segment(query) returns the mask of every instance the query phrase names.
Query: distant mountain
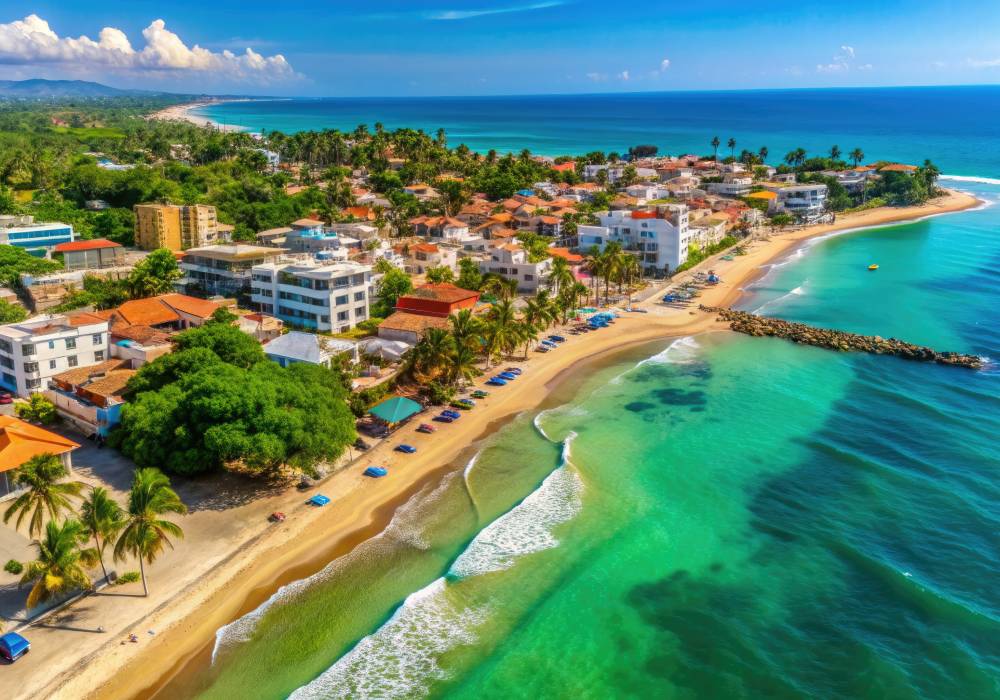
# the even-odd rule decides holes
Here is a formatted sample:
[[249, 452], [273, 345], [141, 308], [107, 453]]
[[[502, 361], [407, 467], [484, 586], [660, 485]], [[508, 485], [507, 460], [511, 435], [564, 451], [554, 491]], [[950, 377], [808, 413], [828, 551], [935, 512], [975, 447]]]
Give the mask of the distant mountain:
[[155, 95], [167, 93], [148, 91], [118, 89], [94, 82], [75, 80], [61, 80], [29, 79], [20, 81], [0, 80], [0, 98], [89, 98]]

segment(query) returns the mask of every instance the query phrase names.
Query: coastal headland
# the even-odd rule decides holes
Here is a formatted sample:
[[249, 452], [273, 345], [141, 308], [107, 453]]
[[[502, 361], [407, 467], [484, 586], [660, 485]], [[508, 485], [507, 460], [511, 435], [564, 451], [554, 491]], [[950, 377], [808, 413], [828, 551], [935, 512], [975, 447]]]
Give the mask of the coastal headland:
[[[19, 677], [16, 697], [79, 698], [146, 698], [189, 662], [198, 663], [211, 645], [216, 629], [258, 604], [283, 583], [309, 574], [385, 527], [396, 507], [425, 483], [458, 466], [469, 450], [515, 415], [538, 407], [558, 384], [580, 376], [582, 370], [636, 344], [728, 328], [712, 311], [671, 308], [658, 303], [658, 291], [681, 278], [656, 285], [637, 306], [647, 312], [623, 314], [613, 329], [577, 336], [554, 352], [534, 356], [523, 366], [530, 381], [517, 382], [492, 394], [462, 420], [429, 437], [415, 433], [415, 424], [402, 428], [391, 441], [365, 454], [362, 460], [328, 479], [320, 489], [333, 500], [327, 508], [309, 509], [303, 506], [304, 495], [293, 491], [282, 495], [275, 508], [290, 515], [282, 524], [242, 523], [227, 557], [210, 561], [191, 561], [190, 569], [177, 575], [168, 595], [148, 601], [147, 606], [104, 636], [79, 635], [50, 660], [45, 678]], [[732, 306], [769, 263], [782, 258], [809, 239], [845, 231], [918, 219], [976, 207], [979, 200], [962, 192], [950, 192], [922, 206], [874, 209], [838, 217], [837, 222], [778, 233], [748, 245], [747, 254], [725, 261], [715, 256], [687, 274], [711, 267], [723, 282], [705, 290], [699, 301], [707, 307]], [[390, 464], [391, 477], [375, 481], [361, 477], [361, 468], [368, 464]], [[139, 644], [121, 644], [119, 639], [133, 629], [157, 631]], [[418, 446], [418, 452], [402, 461], [390, 451], [400, 440]], [[37, 636], [60, 632], [39, 628], [32, 632]]]

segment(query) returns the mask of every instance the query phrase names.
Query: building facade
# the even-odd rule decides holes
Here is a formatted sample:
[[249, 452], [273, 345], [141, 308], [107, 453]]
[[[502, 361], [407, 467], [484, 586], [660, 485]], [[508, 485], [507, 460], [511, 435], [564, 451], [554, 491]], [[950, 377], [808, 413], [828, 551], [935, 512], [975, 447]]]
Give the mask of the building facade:
[[90, 366], [109, 359], [109, 320], [87, 313], [63, 315], [39, 316], [19, 323], [0, 326], [0, 385], [22, 397], [44, 389], [52, 377], [73, 368]]
[[207, 205], [180, 206], [169, 204], [140, 204], [134, 206], [135, 220], [135, 240], [138, 247], [145, 250], [153, 250], [161, 248], [177, 251], [215, 244], [218, 239], [218, 225], [215, 207]]
[[372, 293], [371, 266], [348, 262], [327, 263], [312, 260], [308, 261], [281, 263], [275, 262], [253, 266], [251, 282], [251, 299], [255, 310], [278, 317], [287, 324], [312, 330], [346, 332], [369, 317], [369, 306]]
[[593, 246], [602, 251], [611, 240], [620, 243], [624, 250], [635, 253], [647, 274], [668, 274], [687, 260], [689, 246], [692, 240], [688, 219], [688, 209], [685, 205], [670, 204], [659, 206], [653, 211], [632, 211], [624, 210], [598, 213], [599, 226], [578, 226], [578, 245], [581, 250], [587, 250]]
[[53, 252], [63, 254], [64, 269], [71, 271], [101, 269], [125, 266], [125, 252], [123, 247], [118, 243], [104, 239], [94, 239], [92, 240], [67, 242], [56, 245]]
[[552, 263], [550, 258], [536, 262], [531, 262], [526, 251], [516, 244], [502, 244], [487, 251], [490, 259], [479, 261], [479, 271], [484, 274], [495, 274], [509, 280], [517, 280], [518, 291], [527, 292], [533, 292], [545, 284], [548, 278]]
[[180, 281], [188, 291], [197, 290], [209, 296], [231, 296], [250, 289], [252, 267], [276, 260], [286, 250], [279, 248], [238, 244], [210, 246], [189, 249], [179, 264], [184, 276]]
[[43, 223], [35, 223], [32, 216], [18, 216], [8, 215], [0, 217], [0, 244], [10, 245], [24, 249], [30, 254], [36, 257], [48, 257], [56, 246], [74, 241], [74, 232], [71, 225], [57, 222]]

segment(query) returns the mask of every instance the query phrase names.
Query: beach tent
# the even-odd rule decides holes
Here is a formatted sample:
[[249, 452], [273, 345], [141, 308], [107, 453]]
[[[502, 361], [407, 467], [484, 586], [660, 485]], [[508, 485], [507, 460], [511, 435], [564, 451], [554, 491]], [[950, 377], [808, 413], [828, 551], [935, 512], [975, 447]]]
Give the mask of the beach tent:
[[422, 408], [418, 403], [404, 397], [397, 396], [386, 400], [370, 409], [370, 413], [386, 423], [391, 425], [402, 421], [420, 412]]

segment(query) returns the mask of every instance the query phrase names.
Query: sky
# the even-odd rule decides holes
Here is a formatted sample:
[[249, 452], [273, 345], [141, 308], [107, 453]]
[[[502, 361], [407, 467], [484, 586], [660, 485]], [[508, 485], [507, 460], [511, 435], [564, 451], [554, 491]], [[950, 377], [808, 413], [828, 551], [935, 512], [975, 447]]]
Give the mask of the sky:
[[995, 0], [787, 0], [731, 1], [651, 0], [629, 3], [587, 0], [6, 0], [0, 3], [0, 79], [50, 78], [94, 80], [115, 86], [194, 93], [306, 96], [372, 96], [529, 94], [949, 84], [991, 84], [1000, 82], [1000, 3]]

